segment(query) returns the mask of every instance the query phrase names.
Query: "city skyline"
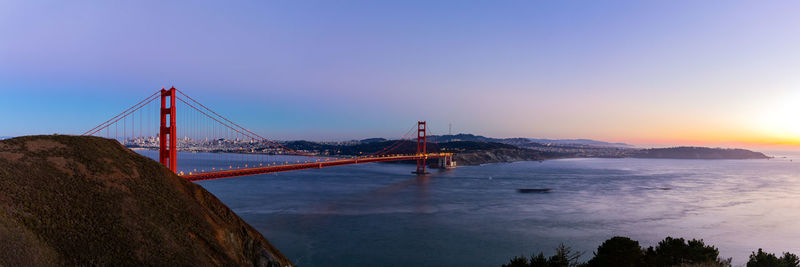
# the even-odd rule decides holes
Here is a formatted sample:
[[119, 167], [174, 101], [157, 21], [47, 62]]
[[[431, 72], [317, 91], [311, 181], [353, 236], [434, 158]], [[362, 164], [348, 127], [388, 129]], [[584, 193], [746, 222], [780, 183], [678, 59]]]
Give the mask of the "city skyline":
[[446, 133], [451, 122], [455, 133], [469, 133], [500, 138], [519, 137], [562, 139], [583, 138], [648, 146], [687, 145], [735, 146], [792, 145], [800, 142], [799, 78], [793, 73], [800, 67], [798, 51], [800, 22], [793, 17], [797, 3], [703, 2], [638, 3], [626, 1], [571, 3], [523, 2], [484, 3], [444, 2], [239, 2], [235, 4], [135, 2], [127, 3], [78, 3], [9, 1], [0, 3], [0, 72], [2, 135], [80, 134], [158, 89], [174, 85], [254, 131], [277, 140], [344, 140], [374, 137], [395, 138], [419, 120], [428, 120], [434, 135]]

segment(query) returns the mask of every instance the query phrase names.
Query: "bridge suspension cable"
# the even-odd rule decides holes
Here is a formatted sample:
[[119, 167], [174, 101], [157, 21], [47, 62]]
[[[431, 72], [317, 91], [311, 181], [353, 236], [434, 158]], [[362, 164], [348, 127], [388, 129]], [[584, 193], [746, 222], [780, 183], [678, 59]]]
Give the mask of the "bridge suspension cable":
[[[179, 93], [187, 98], [191, 101], [202, 107], [206, 110], [220, 118], [225, 121], [254, 136], [259, 138], [264, 142], [266, 142], [276, 147], [281, 148], [287, 151], [289, 151], [295, 154], [304, 156], [317, 157], [317, 156], [297, 151], [265, 138], [243, 127], [231, 121], [225, 117], [219, 114], [202, 104], [192, 98], [181, 91], [177, 89], [178, 93]], [[232, 129], [236, 130], [234, 127], [228, 126]], [[206, 115], [213, 119], [214, 118], [207, 114]], [[184, 101], [184, 103], [189, 104]]]
[[341, 157], [321, 156], [322, 150], [315, 153], [295, 150], [286, 145], [268, 139], [228, 119], [179, 90], [174, 88], [161, 89], [102, 123], [83, 133], [82, 135], [102, 136], [116, 140], [125, 147], [136, 150], [141, 154], [158, 160], [174, 172], [193, 181], [286, 171], [365, 163], [404, 160], [423, 160], [427, 158], [444, 157], [449, 155], [421, 153], [401, 155], [391, 153], [401, 148], [405, 149], [417, 125], [411, 128], [397, 140], [384, 147], [366, 155]]
[[136, 111], [158, 98], [159, 91], [156, 92], [132, 106], [115, 116], [108, 120], [83, 133], [82, 135], [93, 135], [102, 130], [103, 130]]
[[370, 155], [368, 156], [379, 155], [383, 155], [388, 154], [402, 145], [406, 142], [411, 142], [410, 137], [412, 132], [416, 129], [416, 125], [413, 125], [407, 132], [401, 136], [401, 138], [397, 140], [393, 143], [383, 149], [373, 153], [367, 155]]

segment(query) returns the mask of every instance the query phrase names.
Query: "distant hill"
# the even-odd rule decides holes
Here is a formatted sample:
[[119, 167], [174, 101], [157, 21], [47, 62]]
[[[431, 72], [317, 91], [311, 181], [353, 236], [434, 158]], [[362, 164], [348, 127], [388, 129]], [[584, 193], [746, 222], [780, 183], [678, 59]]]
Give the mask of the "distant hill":
[[[455, 135], [428, 136], [427, 151], [432, 153], [441, 152], [455, 152], [460, 165], [471, 165], [495, 162], [505, 162], [527, 160], [538, 160], [561, 158], [663, 158], [686, 159], [750, 159], [769, 158], [762, 153], [741, 149], [728, 149], [697, 147], [684, 147], [649, 149], [640, 149], [624, 143], [614, 143], [585, 139], [564, 139], [492, 138], [470, 134], [459, 134]], [[405, 154], [416, 153], [416, 140], [387, 140], [380, 138], [372, 138], [353, 143], [341, 144], [318, 143], [306, 141], [294, 141], [286, 143], [287, 147], [297, 150], [316, 152], [325, 155], [367, 155], [375, 153]], [[392, 148], [387, 152], [386, 147]]]
[[123, 147], [117, 141], [95, 137], [81, 137], [60, 135], [19, 137], [0, 141], [0, 252], [0, 266], [292, 266], [291, 262], [258, 232], [202, 187], [177, 176], [156, 162]]
[[631, 152], [630, 157], [641, 158], [654, 158], [677, 159], [763, 159], [770, 158], [762, 153], [743, 149], [729, 149], [719, 148], [697, 147], [674, 147], [672, 148], [655, 148], [638, 150]]
[[387, 141], [387, 139], [383, 138], [370, 138], [361, 140], [360, 139], [360, 143], [371, 143]]
[[[452, 141], [450, 142], [430, 142], [427, 146], [427, 152], [431, 153], [446, 152], [455, 152], [455, 159], [459, 165], [474, 165], [497, 162], [528, 161], [538, 161], [546, 159], [562, 158], [568, 156], [567, 154], [547, 151], [539, 151], [496, 142], [474, 141]], [[413, 140], [387, 140], [355, 144], [338, 145], [324, 144], [306, 141], [295, 141], [287, 142], [286, 146], [292, 149], [318, 152], [324, 155], [339, 155], [346, 156], [367, 155], [375, 153], [388, 154], [409, 154], [416, 153], [417, 143]]]
[[539, 139], [529, 138], [530, 141], [539, 143], [548, 144], [571, 144], [586, 145], [602, 147], [612, 147], [633, 148], [634, 146], [624, 143], [614, 143], [602, 141], [593, 140], [589, 139]]
[[433, 135], [427, 136], [427, 140], [431, 142], [437, 142], [442, 143], [447, 142], [462, 141], [485, 142], [497, 142], [502, 141], [502, 139], [494, 138], [490, 138], [482, 136], [470, 134], [466, 134], [460, 133], [462, 134], [450, 135]]
[[[390, 153], [395, 154], [405, 154], [416, 153], [417, 147], [416, 141], [410, 140], [387, 140], [385, 141], [378, 141], [358, 144], [346, 145], [338, 145], [324, 144], [307, 141], [293, 141], [286, 143], [286, 146], [294, 150], [299, 150], [327, 152], [338, 155], [357, 155], [384, 152], [386, 147], [391, 147]], [[515, 146], [501, 143], [491, 142], [461, 141], [453, 141], [455, 142], [437, 143], [429, 143], [427, 146], [427, 151], [433, 153], [445, 151], [468, 151], [501, 149], [520, 149]]]
[[465, 141], [488, 142], [493, 142], [509, 144], [524, 147], [552, 144], [561, 145], [574, 145], [585, 146], [608, 147], [633, 148], [635, 146], [623, 143], [615, 143], [586, 139], [547, 139], [525, 138], [493, 138], [477, 135], [460, 133], [462, 134], [451, 135], [429, 136], [427, 137], [430, 142], [442, 142]]

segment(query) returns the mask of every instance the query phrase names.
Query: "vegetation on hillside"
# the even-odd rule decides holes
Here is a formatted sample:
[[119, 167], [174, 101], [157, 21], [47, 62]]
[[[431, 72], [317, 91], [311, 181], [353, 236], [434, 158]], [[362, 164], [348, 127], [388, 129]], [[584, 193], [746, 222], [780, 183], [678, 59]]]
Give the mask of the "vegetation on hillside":
[[[454, 142], [436, 143], [428, 143], [427, 148], [427, 152], [431, 153], [448, 152], [456, 153], [455, 160], [459, 165], [476, 165], [485, 163], [540, 160], [564, 157], [566, 156], [560, 153], [540, 151], [517, 147], [513, 145], [493, 142], [469, 141], [452, 141]], [[367, 155], [378, 152], [383, 152], [383, 148], [390, 147], [395, 147], [388, 152], [391, 154], [412, 154], [417, 152], [417, 145], [415, 141], [406, 141], [399, 143], [395, 140], [389, 141], [377, 141], [365, 143], [348, 145], [340, 145], [326, 144], [307, 141], [295, 141], [287, 143], [286, 146], [295, 150], [316, 151], [324, 154], [353, 156], [362, 155]]]
[[[624, 267], [647, 266], [661, 267], [684, 266], [713, 267], [726, 267], [731, 266], [731, 258], [723, 259], [719, 258], [719, 250], [713, 246], [705, 244], [703, 240], [677, 238], [667, 237], [654, 247], [642, 248], [639, 242], [626, 237], [617, 236], [604, 241], [596, 250], [593, 257], [587, 262], [578, 262], [582, 253], [574, 252], [563, 244], [556, 248], [553, 256], [545, 257], [543, 253], [534, 254], [529, 258], [523, 255], [514, 257], [502, 267], [578, 267]], [[747, 267], [800, 267], [800, 259], [794, 254], [785, 252], [779, 257], [771, 253], [766, 253], [759, 249], [751, 254], [747, 263]]]
[[0, 266], [47, 266], [58, 265], [81, 266], [202, 266], [215, 265], [238, 266], [286, 266], [292, 264], [259, 233], [203, 188], [176, 175], [156, 162], [127, 149], [114, 140], [92, 137], [60, 136], [27, 136], [0, 141], [0, 252]]

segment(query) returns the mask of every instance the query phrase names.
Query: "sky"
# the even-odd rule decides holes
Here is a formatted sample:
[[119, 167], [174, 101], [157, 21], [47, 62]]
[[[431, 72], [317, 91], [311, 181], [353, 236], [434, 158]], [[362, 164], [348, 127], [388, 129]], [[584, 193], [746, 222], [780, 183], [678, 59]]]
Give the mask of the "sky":
[[434, 134], [446, 133], [450, 124], [453, 131], [499, 137], [585, 138], [652, 146], [683, 145], [741, 146], [800, 143], [800, 22], [798, 1], [257, 1], [28, 1], [0, 0], [0, 135], [10, 136], [48, 133], [81, 134], [164, 86], [177, 88], [229, 118], [265, 136], [276, 139], [340, 140], [373, 137], [399, 137], [418, 120], [426, 120]]

